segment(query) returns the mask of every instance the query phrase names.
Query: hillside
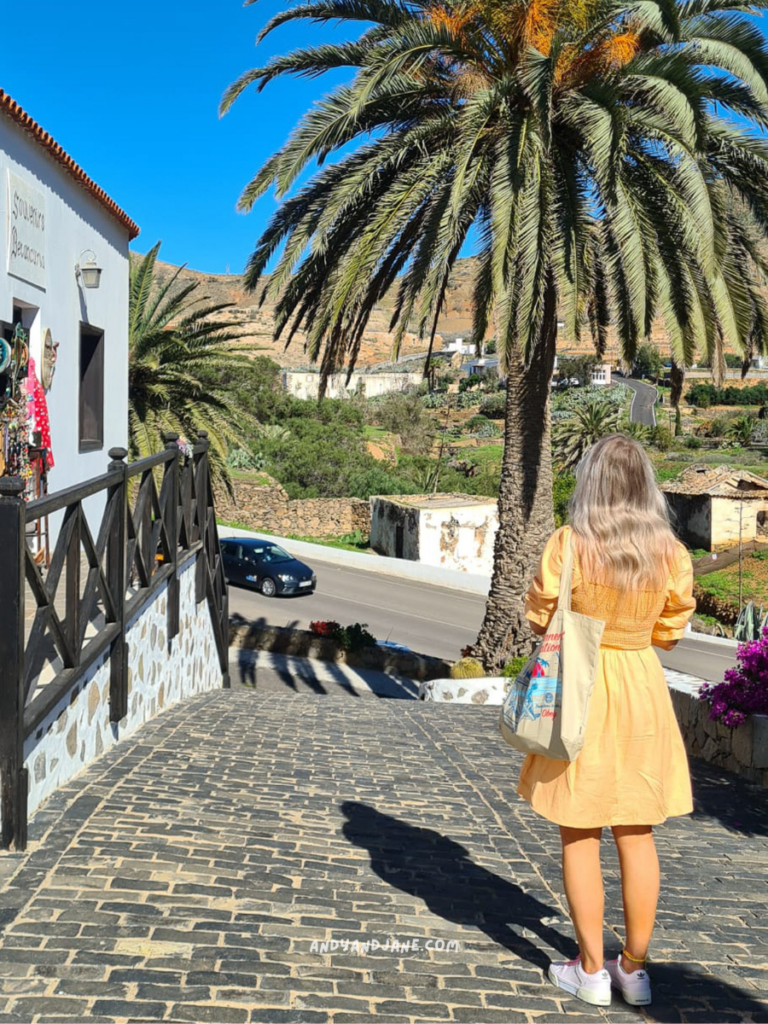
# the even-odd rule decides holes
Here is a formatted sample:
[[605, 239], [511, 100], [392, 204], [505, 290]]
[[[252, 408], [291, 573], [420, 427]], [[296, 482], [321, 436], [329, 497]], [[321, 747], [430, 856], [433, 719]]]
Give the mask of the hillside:
[[[180, 282], [200, 281], [200, 294], [215, 303], [232, 302], [235, 306], [221, 315], [222, 319], [234, 320], [243, 327], [245, 339], [286, 367], [299, 367], [307, 363], [304, 351], [305, 336], [298, 332], [286, 352], [283, 342], [273, 341], [274, 317], [274, 303], [267, 302], [259, 308], [260, 288], [253, 293], [245, 292], [241, 275], [220, 275], [208, 274], [185, 268], [180, 273]], [[458, 260], [448, 288], [445, 308], [438, 324], [438, 349], [443, 338], [468, 337], [472, 327], [472, 300], [475, 259]], [[388, 331], [391, 310], [395, 299], [393, 290], [373, 312], [357, 364], [362, 367], [384, 362], [391, 358], [393, 335]], [[592, 348], [589, 332], [585, 328], [579, 346], [566, 338], [561, 339], [560, 348], [564, 350], [590, 352]], [[413, 334], [407, 334], [400, 355], [408, 355], [426, 351], [426, 344]], [[666, 332], [657, 322], [650, 337], [666, 358], [669, 349]], [[175, 265], [157, 261], [155, 277], [158, 282], [163, 282], [178, 269]], [[619, 361], [618, 345], [612, 337], [605, 356], [612, 362]]]

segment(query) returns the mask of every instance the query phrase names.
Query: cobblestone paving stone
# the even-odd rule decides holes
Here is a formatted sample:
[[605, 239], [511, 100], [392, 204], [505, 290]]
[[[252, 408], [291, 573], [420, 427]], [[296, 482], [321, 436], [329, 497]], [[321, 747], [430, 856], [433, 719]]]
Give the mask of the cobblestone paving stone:
[[[635, 1010], [616, 997], [611, 1008], [591, 1008], [555, 990], [541, 975], [550, 957], [571, 957], [576, 950], [560, 890], [557, 829], [539, 819], [513, 793], [519, 758], [496, 733], [497, 709], [362, 698], [220, 692], [196, 698], [163, 714], [51, 798], [33, 819], [29, 852], [0, 859], [0, 1021], [365, 1022], [424, 1022], [768, 1021], [768, 804], [765, 793], [723, 774], [696, 767], [697, 812], [657, 830], [665, 880], [651, 968], [656, 997], [653, 1006]], [[606, 840], [607, 955], [618, 951], [621, 917], [616, 857]], [[324, 953], [312, 949], [314, 940], [378, 941], [382, 947], [362, 955], [351, 946]], [[419, 950], [385, 948], [390, 939], [420, 941]], [[458, 950], [425, 948], [438, 940], [459, 942]]]

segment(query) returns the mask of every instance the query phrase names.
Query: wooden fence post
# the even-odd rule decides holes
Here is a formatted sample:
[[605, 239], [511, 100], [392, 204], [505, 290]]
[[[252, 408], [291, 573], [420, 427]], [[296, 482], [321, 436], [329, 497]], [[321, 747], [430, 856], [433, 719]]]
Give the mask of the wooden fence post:
[[173, 450], [176, 456], [165, 464], [166, 478], [163, 482], [167, 489], [165, 512], [165, 523], [170, 549], [169, 554], [173, 572], [168, 584], [167, 607], [167, 631], [169, 640], [178, 635], [180, 618], [180, 585], [178, 575], [179, 519], [179, 461], [178, 434], [168, 432], [163, 435], [166, 450]]
[[3, 846], [23, 850], [27, 843], [27, 801], [28, 779], [23, 757], [24, 729], [24, 656], [25, 634], [25, 546], [26, 508], [23, 496], [25, 484], [18, 478], [0, 479], [0, 579], [2, 583], [0, 590], [0, 723], [0, 812], [2, 816], [1, 840]]
[[209, 444], [207, 431], [201, 430], [198, 434], [198, 441], [194, 455], [194, 467], [197, 510], [197, 517], [199, 529], [199, 538], [202, 542], [202, 548], [198, 555], [196, 567], [196, 602], [199, 603], [205, 599], [207, 590], [207, 559], [206, 534], [208, 503], [208, 484], [209, 480], [208, 463], [208, 450]]
[[115, 447], [109, 450], [109, 472], [121, 471], [121, 480], [109, 489], [108, 502], [116, 502], [107, 543], [107, 581], [115, 606], [116, 621], [119, 627], [119, 633], [113, 644], [110, 657], [110, 721], [116, 723], [125, 718], [128, 712], [128, 648], [126, 638], [125, 608], [126, 600], [126, 527], [127, 505], [126, 448]]

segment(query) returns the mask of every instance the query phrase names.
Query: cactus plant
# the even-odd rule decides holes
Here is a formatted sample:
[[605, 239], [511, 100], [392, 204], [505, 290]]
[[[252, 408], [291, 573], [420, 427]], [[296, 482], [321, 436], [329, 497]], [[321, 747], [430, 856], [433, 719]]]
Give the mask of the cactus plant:
[[468, 679], [481, 678], [485, 676], [485, 672], [481, 663], [475, 659], [465, 657], [454, 663], [451, 668], [450, 675], [452, 679]]

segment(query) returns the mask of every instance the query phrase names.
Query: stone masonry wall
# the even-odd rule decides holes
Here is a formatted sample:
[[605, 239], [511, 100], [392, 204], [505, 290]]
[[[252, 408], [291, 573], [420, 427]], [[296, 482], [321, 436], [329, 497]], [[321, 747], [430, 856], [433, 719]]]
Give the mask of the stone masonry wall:
[[743, 724], [734, 728], [709, 719], [710, 703], [699, 699], [696, 693], [671, 685], [670, 695], [686, 748], [689, 754], [727, 771], [733, 772], [762, 787], [768, 787], [768, 716], [757, 715], [749, 716]]
[[334, 537], [343, 536], [359, 530], [367, 537], [371, 532], [371, 512], [369, 502], [354, 498], [324, 498], [291, 500], [284, 489], [277, 482], [267, 485], [250, 483], [242, 480], [234, 480], [234, 497], [221, 493], [216, 494], [216, 505], [219, 516], [223, 521], [236, 522], [250, 529], [268, 531], [275, 534], [320, 537]]
[[193, 559], [180, 573], [180, 631], [172, 641], [167, 638], [167, 586], [160, 589], [152, 601], [129, 626], [127, 633], [128, 653], [128, 714], [119, 724], [112, 724], [109, 719], [110, 663], [108, 652], [91, 667], [79, 685], [56, 706], [35, 734], [28, 739], [24, 749], [25, 765], [29, 771], [29, 811], [30, 815], [56, 789], [71, 779], [103, 753], [166, 708], [188, 697], [222, 687], [222, 676], [207, 602], [195, 603], [195, 563]]

